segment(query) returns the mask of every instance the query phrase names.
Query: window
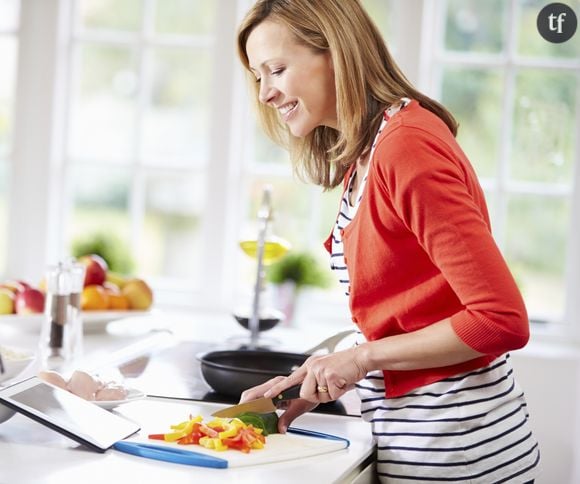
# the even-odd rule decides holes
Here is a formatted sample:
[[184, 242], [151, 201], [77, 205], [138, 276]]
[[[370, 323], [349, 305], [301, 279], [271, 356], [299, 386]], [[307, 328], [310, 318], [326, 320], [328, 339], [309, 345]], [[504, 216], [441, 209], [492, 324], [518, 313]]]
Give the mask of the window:
[[15, 84], [17, 65], [18, 44], [19, 0], [8, 0], [0, 3], [0, 63], [1, 67], [0, 72], [0, 273], [5, 270], [6, 245], [7, 221], [9, 206], [9, 187], [8, 180], [13, 148], [13, 117], [15, 97]]
[[[66, 172], [72, 191], [69, 205], [72, 209], [68, 226], [68, 242], [100, 234], [128, 247], [134, 271], [161, 284], [169, 279], [191, 290], [199, 288], [202, 251], [201, 225], [206, 208], [207, 171], [210, 135], [211, 93], [213, 69], [216, 58], [211, 56], [215, 38], [216, 2], [198, 2], [175, 0], [151, 1], [134, 0], [119, 2], [111, 1], [81, 0], [74, 2], [72, 38], [71, 91], [65, 161]], [[132, 269], [127, 265], [116, 270]]]
[[[0, 272], [11, 277], [39, 280], [46, 264], [69, 253], [72, 241], [103, 232], [128, 248], [134, 272], [152, 281], [159, 302], [231, 308], [241, 294], [252, 290], [256, 264], [239, 249], [240, 238], [256, 237], [256, 213], [264, 183], [273, 184], [274, 232], [292, 243], [295, 249], [311, 251], [325, 266], [328, 262], [320, 242], [328, 235], [337, 210], [339, 189], [328, 193], [294, 179], [286, 153], [268, 142], [255, 124], [241, 70], [234, 51], [236, 26], [252, 0], [123, 0], [64, 0], [57, 2], [25, 2], [3, 0], [0, 7], [0, 250]], [[488, 199], [495, 236], [522, 289], [532, 318], [546, 320], [578, 318], [580, 311], [572, 290], [580, 284], [580, 229], [572, 222], [580, 219], [579, 91], [580, 43], [549, 44], [536, 34], [535, 17], [545, 2], [538, 0], [417, 0], [361, 0], [386, 37], [398, 63], [415, 85], [446, 103], [461, 123], [459, 141], [476, 167]], [[338, 286], [321, 296], [321, 311], [329, 311], [345, 300]], [[568, 2], [580, 14], [580, 0]]]
[[[439, 5], [441, 31], [432, 57], [433, 91], [456, 116], [460, 124], [458, 139], [474, 165], [484, 187], [491, 212], [494, 234], [522, 291], [532, 320], [559, 321], [564, 319], [568, 300], [578, 296], [569, 273], [579, 271], [575, 253], [578, 249], [572, 243], [578, 236], [579, 207], [573, 205], [574, 190], [580, 190], [578, 163], [580, 148], [577, 142], [580, 122], [579, 84], [580, 78], [580, 43], [575, 40], [560, 44], [547, 43], [536, 31], [536, 16], [546, 2], [538, 0], [489, 0], [485, 2], [470, 0], [447, 0]], [[580, 12], [580, 1], [569, 2], [575, 12]]]

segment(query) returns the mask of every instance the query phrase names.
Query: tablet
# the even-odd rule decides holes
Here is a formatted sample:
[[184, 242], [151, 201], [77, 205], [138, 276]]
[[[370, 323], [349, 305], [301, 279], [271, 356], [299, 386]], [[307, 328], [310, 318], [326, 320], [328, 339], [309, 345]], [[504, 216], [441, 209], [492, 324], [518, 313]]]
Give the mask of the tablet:
[[0, 403], [5, 405], [58, 432], [98, 452], [103, 452], [109, 448], [115, 443], [139, 431], [140, 427], [135, 423], [107, 411], [90, 402], [67, 391], [45, 382], [36, 377], [28, 379], [0, 389]]

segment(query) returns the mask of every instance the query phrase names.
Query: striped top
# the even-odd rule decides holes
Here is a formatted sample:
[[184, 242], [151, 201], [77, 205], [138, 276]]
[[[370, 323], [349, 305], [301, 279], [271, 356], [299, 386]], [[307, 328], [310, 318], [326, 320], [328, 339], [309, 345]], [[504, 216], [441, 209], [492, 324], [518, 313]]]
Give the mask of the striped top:
[[371, 147], [367, 169], [359, 185], [358, 191], [354, 205], [350, 205], [350, 201], [353, 188], [353, 181], [356, 175], [356, 170], [353, 171], [346, 189], [342, 198], [338, 215], [333, 228], [330, 261], [331, 269], [336, 271], [340, 283], [344, 288], [346, 296], [350, 296], [350, 289], [349, 278], [346, 264], [344, 260], [344, 253], [341, 232], [347, 226], [355, 215], [362, 199], [367, 180], [373, 154], [378, 140], [381, 133], [387, 124], [390, 118], [410, 103], [410, 99], [402, 98], [401, 103], [391, 107], [386, 111]]

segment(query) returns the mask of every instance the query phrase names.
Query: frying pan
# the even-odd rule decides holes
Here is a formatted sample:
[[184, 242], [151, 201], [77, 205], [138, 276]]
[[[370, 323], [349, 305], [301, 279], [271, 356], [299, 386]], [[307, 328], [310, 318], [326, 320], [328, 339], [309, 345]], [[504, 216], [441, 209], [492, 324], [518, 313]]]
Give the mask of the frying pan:
[[304, 363], [311, 354], [321, 349], [327, 349], [329, 353], [333, 351], [338, 343], [346, 337], [354, 332], [354, 330], [347, 330], [336, 334], [318, 344], [304, 353], [295, 353], [261, 350], [246, 350], [212, 351], [199, 356], [203, 378], [210, 387], [218, 393], [239, 398], [242, 392], [247, 389], [263, 383], [276, 376], [287, 376]]

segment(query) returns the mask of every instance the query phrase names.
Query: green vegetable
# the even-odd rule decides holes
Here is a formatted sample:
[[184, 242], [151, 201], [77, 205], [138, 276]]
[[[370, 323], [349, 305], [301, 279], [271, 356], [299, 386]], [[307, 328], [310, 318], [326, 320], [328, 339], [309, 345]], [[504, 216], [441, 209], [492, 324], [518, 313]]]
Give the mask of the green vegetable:
[[252, 425], [256, 428], [259, 428], [263, 430], [263, 435], [266, 436], [270, 434], [278, 433], [278, 416], [276, 412], [266, 413], [245, 412], [236, 416], [239, 419], [247, 425]]

